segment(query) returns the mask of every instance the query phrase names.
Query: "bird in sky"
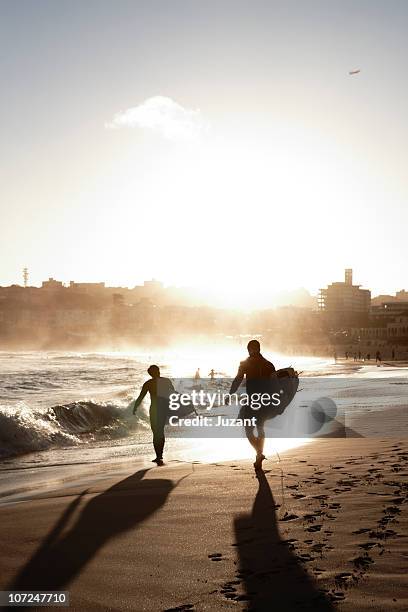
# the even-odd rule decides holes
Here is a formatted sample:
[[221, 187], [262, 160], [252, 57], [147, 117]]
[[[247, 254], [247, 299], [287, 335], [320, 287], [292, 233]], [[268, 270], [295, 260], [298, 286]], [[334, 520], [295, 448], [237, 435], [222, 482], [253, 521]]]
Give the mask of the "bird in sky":
[[360, 73], [361, 71], [361, 69], [353, 69], [355, 70], [350, 70], [349, 73], [349, 75], [355, 75]]

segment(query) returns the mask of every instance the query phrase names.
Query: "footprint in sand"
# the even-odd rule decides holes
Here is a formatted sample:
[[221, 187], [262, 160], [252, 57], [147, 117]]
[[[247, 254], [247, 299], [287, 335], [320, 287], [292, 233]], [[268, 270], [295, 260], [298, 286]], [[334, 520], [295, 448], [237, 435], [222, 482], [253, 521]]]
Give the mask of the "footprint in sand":
[[358, 535], [370, 532], [372, 530], [369, 528], [361, 528], [357, 530], [352, 532], [353, 535]]
[[225, 598], [234, 600], [238, 598], [237, 590], [235, 585], [241, 584], [240, 583], [239, 579], [234, 581], [229, 581], [223, 584], [221, 590], [220, 588], [220, 592]]
[[295, 514], [291, 513], [285, 512], [284, 516], [278, 520], [283, 521], [291, 521], [299, 518], [299, 516]]
[[343, 592], [337, 591], [331, 591], [327, 592], [327, 595], [330, 600], [335, 603], [341, 601], [345, 599], [345, 595]]
[[353, 573], [349, 572], [343, 572], [338, 574], [333, 578], [337, 587], [345, 588], [349, 588], [355, 584], [358, 580], [358, 579]]
[[310, 513], [306, 514], [303, 516], [303, 520], [309, 522], [313, 522], [317, 520], [322, 514], [322, 511], [317, 510], [313, 513]]
[[305, 553], [297, 555], [297, 559], [301, 562], [310, 562], [315, 560], [315, 557], [312, 556], [308, 553]]
[[357, 477], [356, 479], [352, 478], [348, 478], [350, 479], [342, 479], [338, 481], [337, 482], [336, 484], [341, 487], [354, 487], [359, 485], [361, 481]]
[[289, 544], [292, 544], [298, 541], [296, 538], [288, 538], [290, 539], [282, 540], [278, 543], [281, 545]]
[[392, 464], [391, 467], [391, 471], [395, 473], [399, 472], [403, 469], [401, 465], [399, 464]]
[[374, 560], [367, 554], [369, 553], [366, 553], [362, 556], [360, 556], [353, 559], [351, 561], [357, 569], [362, 570], [367, 570], [371, 564], [374, 564]]
[[398, 505], [402, 504], [406, 501], [404, 497], [397, 497], [390, 500], [390, 501], [395, 504], [399, 504]]
[[315, 525], [311, 525], [310, 527], [306, 528], [306, 531], [311, 532], [316, 532], [321, 530], [322, 526], [322, 524], [319, 524]]
[[314, 552], [320, 553], [321, 557], [323, 553], [323, 552], [326, 547], [327, 546], [323, 543], [316, 543], [311, 546], [311, 550]]
[[369, 550], [373, 548], [374, 547], [378, 546], [378, 544], [374, 542], [366, 542], [358, 545], [359, 547], [364, 549], [365, 550]]
[[208, 558], [212, 560], [213, 561], [221, 561], [226, 559], [227, 558], [223, 557], [222, 553], [212, 553], [208, 555]]
[[186, 612], [188, 611], [192, 612], [195, 610], [195, 606], [192, 604], [184, 604], [173, 608], [169, 608], [163, 611], [166, 612]]
[[387, 530], [380, 530], [374, 531], [374, 530], [369, 533], [369, 537], [375, 539], [384, 540], [393, 537], [398, 536], [397, 532], [394, 532], [396, 531], [389, 529], [385, 529]]

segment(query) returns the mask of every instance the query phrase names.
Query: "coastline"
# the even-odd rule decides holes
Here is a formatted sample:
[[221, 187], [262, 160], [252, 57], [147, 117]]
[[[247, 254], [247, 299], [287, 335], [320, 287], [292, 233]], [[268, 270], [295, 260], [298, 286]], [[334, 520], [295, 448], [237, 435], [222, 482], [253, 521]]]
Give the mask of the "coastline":
[[[0, 503], [17, 500], [43, 488], [49, 489], [63, 487], [68, 482], [74, 482], [79, 477], [85, 476], [90, 468], [96, 476], [114, 470], [119, 466], [130, 462], [142, 468], [151, 466], [151, 436], [149, 428], [144, 428], [141, 440], [137, 441], [133, 437], [113, 438], [100, 443], [96, 441], [70, 446], [52, 447], [48, 449], [17, 454], [2, 459], [0, 465]], [[317, 370], [313, 368], [302, 373], [306, 380], [310, 377], [316, 377], [324, 396], [324, 378], [341, 381], [344, 376], [357, 381], [361, 391], [368, 394], [368, 403], [348, 413], [344, 422], [346, 428], [345, 437], [397, 437], [408, 430], [408, 411], [391, 397], [380, 397], [380, 404], [371, 403], [372, 393], [382, 393], [378, 386], [378, 377], [387, 378], [390, 383], [404, 386], [392, 386], [393, 390], [399, 393], [401, 397], [405, 396], [408, 388], [407, 369], [402, 364], [396, 367], [356, 364], [349, 360], [341, 359], [337, 365], [329, 365]], [[172, 439], [169, 432], [169, 437], [166, 447], [166, 454], [169, 460], [185, 460], [205, 462], [247, 459], [252, 456], [251, 450], [246, 440], [236, 438], [232, 445], [219, 444], [220, 440], [212, 445], [210, 438], [196, 439], [192, 446], [189, 441]], [[278, 446], [279, 452], [291, 447]], [[401, 377], [400, 381], [394, 381], [395, 377]]]

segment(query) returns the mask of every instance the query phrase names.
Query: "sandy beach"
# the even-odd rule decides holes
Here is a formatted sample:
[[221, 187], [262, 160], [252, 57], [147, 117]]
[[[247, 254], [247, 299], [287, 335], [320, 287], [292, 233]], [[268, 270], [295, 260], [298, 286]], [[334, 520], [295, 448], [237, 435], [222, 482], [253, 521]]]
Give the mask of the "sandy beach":
[[97, 478], [89, 473], [72, 486], [30, 495], [19, 502], [0, 506], [0, 527], [3, 550], [0, 562], [1, 589], [68, 590], [72, 610], [205, 610], [232, 609], [255, 610], [406, 610], [408, 606], [407, 574], [408, 498], [408, 445], [406, 439], [322, 439], [282, 454], [279, 461], [272, 455], [264, 464], [265, 472], [257, 478], [249, 461], [209, 464], [172, 462], [160, 468], [139, 467], [129, 462]]

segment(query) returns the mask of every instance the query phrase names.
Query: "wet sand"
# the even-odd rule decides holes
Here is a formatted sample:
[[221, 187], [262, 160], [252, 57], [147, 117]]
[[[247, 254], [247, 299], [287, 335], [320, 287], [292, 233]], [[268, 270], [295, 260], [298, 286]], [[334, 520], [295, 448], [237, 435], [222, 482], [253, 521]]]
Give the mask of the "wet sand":
[[1, 589], [68, 590], [71, 598], [70, 609], [79, 610], [280, 610], [408, 610], [407, 566], [408, 562], [408, 441], [403, 439], [322, 439], [282, 454], [279, 463], [273, 455], [264, 464], [265, 472], [257, 478], [249, 461], [208, 464], [172, 462], [162, 468], [136, 469], [130, 461], [97, 478], [90, 475], [73, 485], [31, 495], [25, 501], [0, 506], [0, 533], [3, 548], [0, 563]]

